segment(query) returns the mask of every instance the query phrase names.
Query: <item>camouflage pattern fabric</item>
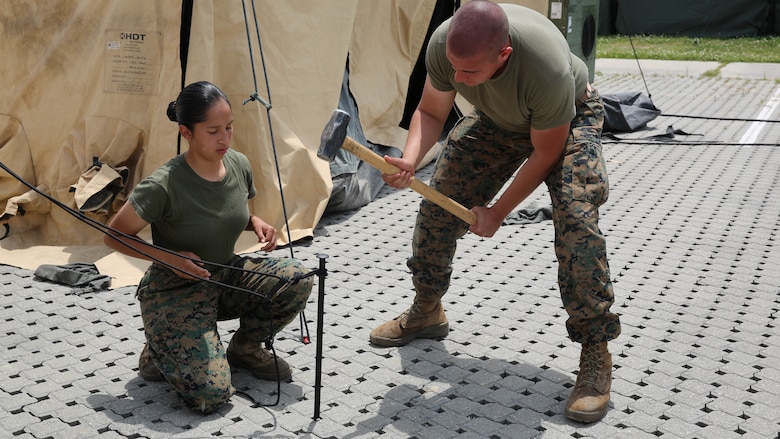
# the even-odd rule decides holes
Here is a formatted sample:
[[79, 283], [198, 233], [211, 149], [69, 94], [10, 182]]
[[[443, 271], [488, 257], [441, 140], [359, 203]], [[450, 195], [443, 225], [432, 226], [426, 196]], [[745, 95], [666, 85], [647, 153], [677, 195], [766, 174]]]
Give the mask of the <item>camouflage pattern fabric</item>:
[[[621, 329], [618, 315], [609, 311], [614, 299], [607, 257], [605, 239], [598, 226], [598, 209], [608, 198], [608, 179], [600, 141], [604, 118], [604, 106], [596, 89], [589, 91], [587, 100], [577, 103], [577, 114], [573, 120], [563, 156], [546, 180], [552, 202], [555, 233], [555, 250], [559, 264], [558, 279], [562, 302], [569, 316], [566, 325], [571, 340], [582, 343], [597, 343], [617, 338]], [[487, 205], [533, 151], [529, 134], [509, 132], [497, 126], [476, 109], [458, 122], [449, 133], [446, 144], [436, 163], [431, 186], [467, 207]], [[468, 224], [429, 201], [422, 200], [413, 236], [412, 255], [408, 261], [417, 295], [422, 300], [434, 300], [443, 296], [449, 288], [453, 259], [458, 239], [468, 231]]]
[[236, 257], [228, 264], [254, 273], [227, 268], [208, 268], [212, 275], [211, 280], [257, 292], [261, 296], [201, 281], [180, 278], [169, 269], [157, 264], [150, 265], [139, 284], [138, 295], [147, 343], [154, 362], [162, 375], [186, 404], [194, 410], [206, 413], [212, 412], [236, 393], [231, 383], [231, 372], [217, 328], [217, 321], [240, 318], [240, 331], [258, 348], [296, 317], [304, 309], [314, 281], [309, 277], [292, 282], [284, 281], [282, 290], [276, 290], [279, 277], [289, 281], [309, 272], [299, 261], [286, 258]]

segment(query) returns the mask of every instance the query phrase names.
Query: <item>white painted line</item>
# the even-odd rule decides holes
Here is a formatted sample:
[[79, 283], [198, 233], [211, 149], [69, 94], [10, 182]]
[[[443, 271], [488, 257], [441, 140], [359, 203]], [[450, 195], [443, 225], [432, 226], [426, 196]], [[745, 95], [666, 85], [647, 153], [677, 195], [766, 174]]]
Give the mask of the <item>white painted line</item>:
[[[739, 141], [740, 144], [749, 147], [754, 143], [766, 124], [766, 122], [762, 122], [756, 121], [751, 124], [748, 129]], [[778, 88], [769, 100], [768, 100], [759, 113], [755, 118], [760, 120], [767, 119], [773, 114], [778, 105], [780, 105], [780, 86]]]

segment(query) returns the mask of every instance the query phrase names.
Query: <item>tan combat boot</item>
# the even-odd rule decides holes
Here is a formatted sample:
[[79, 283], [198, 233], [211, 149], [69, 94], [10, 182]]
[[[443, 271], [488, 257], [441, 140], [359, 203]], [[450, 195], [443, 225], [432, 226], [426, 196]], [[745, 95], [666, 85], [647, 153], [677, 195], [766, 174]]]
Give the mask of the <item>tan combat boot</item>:
[[612, 363], [612, 358], [607, 348], [607, 342], [589, 345], [583, 344], [580, 359], [580, 367], [575, 386], [568, 400], [565, 412], [566, 417], [579, 422], [589, 423], [597, 421], [605, 416], [610, 398]]
[[240, 328], [234, 335], [229, 344], [226, 354], [229, 364], [234, 367], [242, 368], [250, 372], [257, 378], [265, 380], [290, 380], [292, 376], [291, 368], [287, 362], [279, 358], [256, 342], [251, 341], [244, 336]]
[[139, 376], [147, 381], [163, 381], [164, 379], [152, 359], [151, 354], [149, 351], [148, 344], [145, 344], [141, 352], [139, 359]]
[[393, 320], [384, 323], [375, 328], [370, 334], [370, 342], [377, 345], [389, 347], [396, 346], [402, 346], [417, 338], [441, 338], [446, 336], [450, 328], [440, 300], [430, 301], [422, 301], [415, 298], [413, 305], [407, 310]]

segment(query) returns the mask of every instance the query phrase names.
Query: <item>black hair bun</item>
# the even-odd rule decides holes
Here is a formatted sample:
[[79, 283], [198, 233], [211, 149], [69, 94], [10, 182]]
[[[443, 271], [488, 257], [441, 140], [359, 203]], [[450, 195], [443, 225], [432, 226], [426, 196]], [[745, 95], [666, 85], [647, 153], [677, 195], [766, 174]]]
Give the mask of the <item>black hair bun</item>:
[[169, 120], [174, 121], [172, 122], [177, 122], [176, 109], [176, 101], [173, 101], [169, 103], [166, 113]]

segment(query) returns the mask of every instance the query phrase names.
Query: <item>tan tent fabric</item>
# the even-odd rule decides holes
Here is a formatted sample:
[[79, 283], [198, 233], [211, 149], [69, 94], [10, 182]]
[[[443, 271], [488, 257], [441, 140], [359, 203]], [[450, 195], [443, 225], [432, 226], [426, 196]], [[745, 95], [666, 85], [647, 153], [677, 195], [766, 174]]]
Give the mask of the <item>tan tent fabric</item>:
[[435, 1], [416, 1], [389, 0], [378, 2], [359, 2], [350, 52], [350, 87], [359, 109], [365, 135], [371, 142], [391, 146], [403, 147], [406, 137], [406, 130], [398, 127], [404, 108], [409, 79], [422, 47], [435, 5]]
[[[21, 232], [33, 230], [45, 222], [45, 217], [50, 209], [50, 204], [41, 196], [24, 184], [4, 171], [0, 171], [0, 200], [7, 200], [3, 213], [0, 217], [0, 221], [6, 229], [1, 234], [10, 233], [11, 227], [15, 231]], [[0, 163], [13, 166], [13, 172], [33, 186], [37, 183], [33, 165], [28, 140], [19, 120], [10, 116], [0, 114]], [[41, 185], [37, 188], [47, 194], [49, 190], [45, 185]]]
[[[168, 97], [178, 89], [181, 75], [178, 58], [180, 6], [172, 2], [118, 2], [110, 0], [79, 1], [7, 0], [0, 6], [0, 51], [6, 61], [0, 66], [0, 77], [5, 85], [0, 88], [0, 112], [17, 121], [27, 141], [3, 138], [2, 150], [11, 149], [18, 158], [3, 162], [33, 184], [50, 187], [50, 195], [67, 205], [75, 208], [74, 195], [69, 189], [91, 165], [94, 156], [114, 167], [126, 165], [132, 170], [129, 188], [143, 173], [144, 148], [150, 143], [160, 144], [158, 139], [175, 136], [176, 128], [161, 123]], [[94, 245], [102, 242], [102, 234], [88, 227], [58, 208], [52, 208], [41, 225], [33, 230], [12, 226], [10, 237], [2, 241], [4, 248], [19, 248], [38, 245]], [[165, 151], [155, 148], [156, 157], [172, 155], [172, 149]], [[3, 195], [2, 203], [22, 192]], [[95, 219], [107, 221], [108, 213]]]
[[[18, 119], [6, 114], [0, 114], [0, 162], [15, 165], [14, 172], [34, 185], [36, 183], [31, 154], [28, 140], [21, 123]], [[0, 174], [0, 199], [6, 199], [15, 195], [25, 192], [28, 187], [7, 173], [4, 172]]]
[[0, 220], [6, 223], [10, 223], [14, 219], [19, 220], [13, 224], [16, 232], [16, 225], [24, 225], [32, 220], [35, 226], [40, 225], [40, 223], [35, 221], [30, 218], [31, 215], [48, 213], [51, 208], [51, 202], [40, 194], [47, 194], [49, 191], [45, 185], [41, 185], [20, 195], [8, 198], [8, 202]]
[[[279, 184], [280, 179], [292, 241], [310, 236], [324, 211], [332, 188], [328, 164], [316, 157], [322, 129], [337, 106], [349, 54], [350, 85], [368, 141], [403, 148], [406, 132], [397, 126], [402, 118], [409, 78], [423, 44], [436, 0], [391, 0], [379, 2], [295, 0], [281, 1], [197, 0], [194, 4], [185, 83], [208, 79], [224, 90], [232, 102], [235, 118], [234, 147], [251, 158], [259, 195], [251, 202], [251, 210], [280, 229], [280, 244], [289, 242]], [[110, 207], [84, 215], [100, 224], [106, 222], [126, 198], [134, 184], [177, 153], [177, 127], [165, 118], [165, 109], [181, 88], [180, 35], [182, 5], [179, 1], [49, 0], [4, 0], [0, 6], [0, 52], [8, 62], [0, 63], [0, 160], [20, 176], [64, 204], [76, 208], [72, 189], [96, 159], [117, 170], [127, 166], [127, 180]], [[0, 263], [34, 269], [40, 264], [95, 262], [116, 279], [115, 286], [136, 282], [146, 264], [126, 263], [103, 246], [101, 232], [49, 203], [0, 170], [0, 207], [7, 211], [0, 222], [9, 225], [10, 235], [0, 241]], [[518, 2], [547, 13], [547, 0], [527, 0]], [[238, 251], [254, 251], [250, 236], [239, 244]], [[17, 201], [28, 203], [20, 216]], [[260, 98], [243, 103], [254, 93]], [[244, 17], [249, 17], [249, 39]], [[255, 19], [260, 27], [257, 39]]]
[[[0, 66], [0, 133], [0, 160], [15, 173], [66, 205], [75, 208], [74, 195], [69, 189], [91, 165], [94, 157], [114, 167], [129, 166], [128, 191], [146, 171], [144, 163], [152, 166], [175, 154], [176, 127], [164, 117], [165, 106], [180, 88], [179, 37], [181, 5], [176, 2], [92, 0], [4, 0], [0, 6], [0, 50], [5, 60]], [[0, 263], [33, 269], [42, 264], [64, 264], [74, 262], [93, 262], [111, 253], [102, 243], [102, 233], [85, 225], [61, 209], [46, 202], [0, 170], [0, 209], [8, 207], [9, 199], [22, 200], [25, 213], [6, 220], [11, 234], [0, 242]], [[95, 220], [105, 222], [113, 211], [89, 216]], [[128, 195], [125, 191], [116, 198], [121, 201]], [[131, 282], [122, 280], [117, 286]]]
[[[250, 208], [280, 229], [281, 244], [288, 241], [275, 165], [278, 161], [292, 240], [310, 236], [326, 206], [331, 187], [328, 164], [316, 157], [322, 129], [337, 106], [348, 53], [354, 52], [351, 65], [358, 103], [366, 108], [368, 133], [379, 142], [401, 147], [403, 134], [396, 127], [401, 118], [408, 79], [420, 48], [435, 1], [399, 0], [391, 2], [319, 2], [314, 0], [256, 1], [247, 4], [257, 86], [254, 82], [242, 2], [235, 0], [194, 1], [186, 81], [209, 80], [221, 87], [230, 97], [236, 119], [234, 147], [248, 155], [253, 164], [258, 194]], [[69, 190], [90, 167], [94, 158], [114, 168], [125, 166], [130, 170], [127, 184], [107, 213], [86, 214], [99, 222], [106, 222], [139, 180], [177, 153], [177, 127], [164, 116], [167, 104], [177, 96], [181, 83], [179, 40], [181, 6], [180, 2], [89, 0], [4, 0], [0, 12], [0, 51], [15, 63], [2, 63], [0, 75], [8, 86], [0, 88], [1, 159], [31, 183], [50, 188], [52, 197], [75, 209], [74, 193]], [[121, 264], [101, 246], [102, 234], [54, 206], [35, 227], [13, 227], [10, 236], [0, 242], [0, 263], [33, 268], [42, 263], [92, 262], [109, 257], [112, 266]], [[0, 171], [3, 186], [0, 207], [28, 190]], [[258, 101], [243, 102], [254, 92], [272, 105], [270, 111]], [[259, 22], [260, 41], [255, 37], [254, 18]], [[132, 282], [139, 271], [130, 269], [133, 274], [123, 283]], [[253, 249], [250, 242], [238, 251]], [[25, 262], [25, 251], [32, 258]]]

